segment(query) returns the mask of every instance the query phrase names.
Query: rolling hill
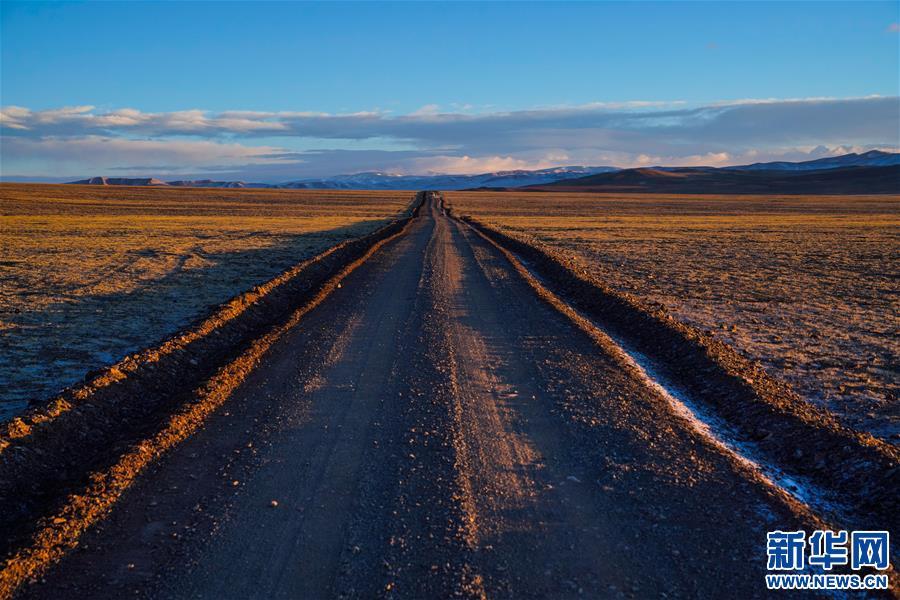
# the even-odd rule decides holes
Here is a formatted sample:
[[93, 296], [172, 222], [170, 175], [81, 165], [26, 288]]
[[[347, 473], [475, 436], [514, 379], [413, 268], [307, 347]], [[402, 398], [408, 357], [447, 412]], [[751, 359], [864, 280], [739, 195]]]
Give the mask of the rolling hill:
[[550, 184], [521, 188], [525, 190], [545, 191], [643, 193], [750, 194], [900, 194], [900, 165], [875, 167], [852, 167], [796, 171], [782, 170], [747, 170], [704, 168], [677, 168], [669, 169], [647, 168], [630, 169], [555, 182]]

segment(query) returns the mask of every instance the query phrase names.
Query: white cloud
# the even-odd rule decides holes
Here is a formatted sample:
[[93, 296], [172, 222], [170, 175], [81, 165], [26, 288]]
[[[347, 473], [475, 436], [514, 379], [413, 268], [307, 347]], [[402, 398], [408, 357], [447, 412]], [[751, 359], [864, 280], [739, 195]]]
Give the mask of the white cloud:
[[398, 167], [399, 172], [410, 173], [469, 174], [476, 174], [488, 172], [526, 169], [530, 170], [548, 168], [559, 165], [559, 156], [557, 160], [549, 159], [541, 159], [535, 160], [510, 156], [490, 156], [474, 157], [466, 155], [456, 156], [440, 155], [414, 159], [404, 167]]
[[35, 111], [17, 105], [0, 108], [2, 170], [6, 174], [56, 172], [60, 166], [90, 174], [137, 165], [178, 165], [183, 169], [231, 168], [269, 177], [319, 176], [354, 171], [395, 169], [404, 172], [445, 172], [464, 173], [559, 166], [566, 164], [634, 166], [653, 164], [682, 165], [719, 165], [807, 156], [815, 149], [897, 147], [896, 131], [900, 130], [900, 100], [895, 97], [870, 96], [857, 98], [746, 99], [691, 107], [679, 102], [600, 102], [577, 106], [489, 112], [441, 112], [439, 105], [425, 105], [413, 113], [396, 116], [377, 111], [337, 114], [303, 111], [205, 111], [200, 109], [155, 113], [129, 108], [105, 110], [84, 106]]
[[528, 149], [539, 150], [556, 138], [574, 146], [601, 141], [609, 145], [660, 143], [754, 144], [778, 140], [842, 143], [872, 142], [873, 134], [896, 131], [900, 116], [900, 104], [896, 97], [869, 96], [858, 98], [747, 99], [690, 107], [671, 102], [651, 102], [595, 103], [574, 107], [547, 108], [509, 112], [467, 113], [441, 113], [436, 105], [427, 105], [413, 113], [395, 117], [379, 112], [332, 114], [304, 112], [229, 111], [214, 113], [196, 109], [163, 113], [146, 113], [130, 108], [102, 112], [88, 106], [38, 111], [12, 106], [1, 109], [0, 124], [7, 135], [39, 137], [83, 136], [87, 135], [168, 137], [191, 136], [213, 139], [229, 138], [282, 137], [338, 140], [391, 139], [414, 143], [421, 148], [458, 148], [470, 156], [475, 152], [500, 155]]
[[237, 165], [246, 166], [276, 164], [287, 162], [296, 163], [303, 159], [294, 155], [283, 157], [285, 149], [272, 146], [247, 146], [235, 143], [221, 143], [204, 140], [140, 140], [93, 136], [77, 138], [25, 138], [5, 137], [3, 143], [3, 154], [13, 156], [15, 161], [23, 165], [34, 164], [44, 165], [49, 173], [78, 175], [110, 172], [125, 168], [135, 172], [146, 170], [159, 170], [161, 165], [169, 173], [200, 168], [214, 168], [218, 165]]
[[410, 114], [410, 116], [431, 116], [439, 114], [440, 110], [440, 106], [437, 104], [426, 104]]

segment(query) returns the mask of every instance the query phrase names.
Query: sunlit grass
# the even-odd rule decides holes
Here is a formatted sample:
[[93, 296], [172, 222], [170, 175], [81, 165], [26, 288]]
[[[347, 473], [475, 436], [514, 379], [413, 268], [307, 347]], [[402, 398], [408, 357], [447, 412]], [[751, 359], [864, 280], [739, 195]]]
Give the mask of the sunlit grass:
[[157, 340], [207, 312], [210, 308], [340, 241], [370, 232], [408, 208], [413, 192], [343, 192], [295, 190], [227, 190], [18, 185], [0, 184], [0, 382], [0, 417], [11, 402], [19, 406], [26, 399], [46, 396], [83, 375], [86, 371]]

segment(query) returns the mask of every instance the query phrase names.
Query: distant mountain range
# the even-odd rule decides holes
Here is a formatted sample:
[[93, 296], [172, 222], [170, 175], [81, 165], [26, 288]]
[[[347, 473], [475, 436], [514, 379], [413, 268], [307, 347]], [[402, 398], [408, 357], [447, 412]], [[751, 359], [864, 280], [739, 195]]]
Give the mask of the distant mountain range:
[[165, 181], [155, 178], [94, 177], [93, 177], [86, 179], [70, 182], [70, 184], [116, 186], [137, 186], [160, 187], [197, 187], [220, 188], [276, 188], [282, 186], [262, 183], [247, 183], [239, 181], [218, 181], [206, 179], [200, 180], [187, 180]]
[[404, 190], [435, 189], [451, 190], [478, 187], [515, 187], [548, 183], [575, 177], [580, 177], [600, 173], [618, 171], [616, 167], [602, 166], [596, 167], [567, 166], [538, 170], [519, 170], [503, 171], [473, 175], [428, 175], [414, 176], [393, 175], [377, 172], [370, 172], [312, 180], [301, 180], [280, 185], [285, 188], [308, 189], [320, 188], [359, 189], [400, 189]]
[[233, 188], [237, 188], [276, 187], [263, 183], [247, 183], [240, 181], [219, 181], [205, 179], [201, 180], [178, 180], [165, 183], [170, 186], [181, 187]]
[[[749, 189], [788, 192], [779, 185], [802, 190], [794, 193], [817, 193], [803, 190], [818, 188], [814, 181], [831, 181], [832, 187], [840, 180], [843, 189], [861, 185], [874, 185], [874, 189], [890, 188], [891, 193], [900, 193], [898, 182], [876, 169], [900, 165], [900, 154], [874, 150], [860, 154], [855, 153], [801, 162], [772, 162], [719, 168], [707, 167], [661, 167], [624, 169], [608, 166], [591, 167], [571, 166], [537, 170], [515, 170], [469, 175], [397, 175], [379, 172], [370, 172], [313, 179], [303, 179], [276, 184], [237, 181], [195, 180], [164, 181], [154, 178], [97, 177], [71, 182], [75, 184], [232, 188], [408, 190], [430, 189], [447, 190], [490, 188], [562, 189], [567, 187], [594, 188], [615, 191], [662, 191], [666, 189], [678, 189], [687, 193], [714, 192], [729, 189]], [[873, 172], [846, 174], [831, 173], [827, 175], [822, 172], [875, 167]], [[820, 173], [804, 180], [793, 175]], [[883, 183], [870, 183], [880, 177], [886, 177]], [[862, 191], [858, 193], [885, 193]]]
[[98, 177], [71, 182], [75, 184], [104, 185], [131, 185], [144, 186], [157, 185], [183, 187], [313, 189], [363, 189], [367, 190], [394, 189], [402, 190], [441, 189], [447, 190], [489, 186], [494, 187], [514, 187], [547, 183], [564, 179], [619, 170], [615, 167], [599, 167], [568, 166], [537, 170], [519, 170], [503, 171], [473, 175], [397, 175], [379, 172], [370, 172], [313, 179], [304, 179], [277, 184], [259, 183], [247, 183], [240, 181], [191, 180], [165, 181], [152, 178], [120, 178]]
[[168, 186], [170, 184], [162, 180], [154, 178], [130, 178], [108, 177], [93, 177], [87, 179], [75, 181], [69, 183], [76, 184], [113, 186], [117, 185], [124, 186]]
[[880, 166], [890, 166], [900, 164], [900, 154], [874, 150], [867, 152], [859, 154], [855, 153], [800, 162], [779, 162], [757, 163], [742, 166], [724, 167], [730, 170], [786, 170], [790, 171], [830, 169], [857, 166], [873, 167]]
[[560, 191], [606, 193], [751, 194], [900, 194], [900, 164], [886, 166], [864, 167], [857, 166], [808, 170], [793, 169], [771, 170], [752, 169], [746, 170], [706, 168], [681, 168], [663, 169], [651, 168], [631, 169], [567, 180], [536, 186], [527, 186], [519, 189], [535, 191]]

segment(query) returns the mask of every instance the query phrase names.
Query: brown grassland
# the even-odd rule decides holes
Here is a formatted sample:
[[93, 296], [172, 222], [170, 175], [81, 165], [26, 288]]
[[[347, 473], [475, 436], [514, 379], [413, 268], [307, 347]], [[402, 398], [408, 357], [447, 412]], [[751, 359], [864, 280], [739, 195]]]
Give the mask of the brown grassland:
[[896, 442], [900, 441], [900, 376], [898, 372], [900, 307], [900, 196], [706, 196], [485, 192], [451, 192], [444, 195], [455, 214], [469, 216], [517, 237], [542, 242], [573, 255], [589, 273], [617, 290], [663, 305], [675, 317], [714, 334], [792, 385], [802, 395], [836, 414], [847, 425]]
[[43, 398], [81, 378], [86, 371], [110, 363], [127, 353], [153, 343], [207, 313], [210, 307], [274, 276], [285, 269], [345, 239], [368, 233], [405, 210], [413, 199], [413, 192], [367, 192], [288, 190], [236, 190], [5, 184], [0, 186], [0, 381], [7, 382], [0, 394], [0, 419], [20, 409], [28, 400]]

